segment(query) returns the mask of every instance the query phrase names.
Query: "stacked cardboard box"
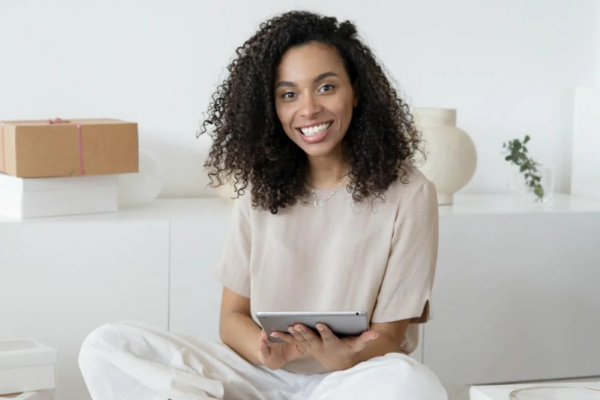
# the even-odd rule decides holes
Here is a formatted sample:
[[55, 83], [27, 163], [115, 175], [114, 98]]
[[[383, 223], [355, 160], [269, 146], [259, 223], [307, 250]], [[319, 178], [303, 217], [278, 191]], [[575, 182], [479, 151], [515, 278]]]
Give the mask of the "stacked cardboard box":
[[93, 119], [67, 120], [56, 119], [29, 121], [0, 121], [0, 214], [20, 218], [51, 216], [116, 211], [118, 202], [118, 174], [139, 172], [138, 128], [136, 123], [112, 119]]

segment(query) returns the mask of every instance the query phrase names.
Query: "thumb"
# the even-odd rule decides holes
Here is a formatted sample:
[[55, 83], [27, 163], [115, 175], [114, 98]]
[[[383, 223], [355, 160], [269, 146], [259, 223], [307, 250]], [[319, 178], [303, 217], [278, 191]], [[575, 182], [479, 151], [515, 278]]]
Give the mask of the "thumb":
[[362, 342], [368, 342], [377, 338], [380, 335], [376, 332], [371, 330], [365, 332], [359, 337]]
[[368, 342], [377, 338], [379, 333], [372, 331], [368, 331], [357, 337], [352, 338], [350, 344], [352, 350], [356, 353], [361, 351], [365, 349]]

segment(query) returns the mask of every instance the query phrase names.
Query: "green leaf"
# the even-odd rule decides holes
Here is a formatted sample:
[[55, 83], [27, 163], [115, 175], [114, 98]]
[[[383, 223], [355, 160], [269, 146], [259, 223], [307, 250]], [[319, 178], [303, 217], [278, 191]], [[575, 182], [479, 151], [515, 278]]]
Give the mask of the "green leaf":
[[520, 150], [522, 146], [521, 143], [516, 140], [515, 139], [514, 147], [516, 150]]
[[505, 159], [506, 161], [510, 161], [512, 158], [512, 156], [510, 155], [506, 156]]
[[530, 136], [528, 135], [526, 135], [524, 139], [523, 143], [528, 143], [530, 140]]
[[526, 163], [522, 165], [521, 164], [520, 171], [522, 173], [528, 169], [527, 163]]
[[541, 185], [536, 185], [534, 192], [538, 198], [542, 199], [544, 195], [544, 191]]

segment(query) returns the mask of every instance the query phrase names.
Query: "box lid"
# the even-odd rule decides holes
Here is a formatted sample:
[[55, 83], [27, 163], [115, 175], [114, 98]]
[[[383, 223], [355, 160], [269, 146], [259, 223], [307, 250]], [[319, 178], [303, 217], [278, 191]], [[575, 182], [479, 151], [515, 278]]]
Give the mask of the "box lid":
[[58, 360], [58, 350], [49, 346], [43, 344], [33, 339], [17, 339], [19, 340], [0, 341], [0, 369], [19, 368], [24, 367], [41, 365], [56, 364]]

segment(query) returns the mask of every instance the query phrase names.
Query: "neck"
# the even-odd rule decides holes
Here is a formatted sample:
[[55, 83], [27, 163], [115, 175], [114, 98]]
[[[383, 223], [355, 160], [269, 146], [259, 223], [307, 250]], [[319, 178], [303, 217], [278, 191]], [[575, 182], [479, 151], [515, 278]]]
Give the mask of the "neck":
[[316, 189], [335, 189], [347, 183], [347, 176], [348, 168], [341, 155], [334, 155], [336, 156], [309, 157], [308, 160], [309, 167], [307, 177], [307, 184]]

